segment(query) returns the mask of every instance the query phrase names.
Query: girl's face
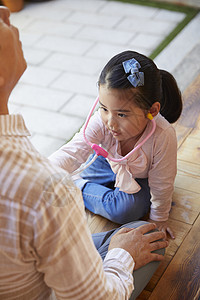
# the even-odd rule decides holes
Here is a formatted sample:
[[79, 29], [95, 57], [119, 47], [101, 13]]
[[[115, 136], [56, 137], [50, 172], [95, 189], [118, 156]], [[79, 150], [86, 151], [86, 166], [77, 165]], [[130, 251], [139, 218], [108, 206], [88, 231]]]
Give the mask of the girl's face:
[[17, 28], [9, 24], [6, 24], [0, 17], [0, 76], [4, 77], [5, 83], [5, 84], [12, 85], [14, 86], [21, 76], [22, 75], [26, 68], [26, 62], [23, 54], [22, 47], [21, 43], [19, 39], [19, 33]]
[[144, 110], [138, 107], [134, 104], [133, 100], [128, 99], [127, 94], [129, 93], [124, 93], [116, 89], [108, 89], [105, 85], [99, 87], [99, 97], [100, 111], [103, 122], [107, 128], [113, 136], [113, 137], [119, 141], [125, 141], [131, 139], [136, 139], [140, 137], [144, 130], [147, 124], [148, 120], [146, 117]]

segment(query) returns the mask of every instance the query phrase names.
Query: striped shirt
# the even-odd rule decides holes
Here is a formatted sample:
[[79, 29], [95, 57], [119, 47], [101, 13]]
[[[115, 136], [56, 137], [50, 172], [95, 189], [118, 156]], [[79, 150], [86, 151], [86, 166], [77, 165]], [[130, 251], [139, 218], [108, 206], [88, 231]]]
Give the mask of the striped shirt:
[[0, 299], [43, 300], [56, 298], [61, 299], [96, 299], [128, 299], [133, 288], [133, 282], [132, 273], [135, 262], [126, 250], [116, 248], [109, 251], [103, 263], [93, 243], [85, 215], [81, 193], [73, 183], [65, 171], [53, 165], [36, 151], [28, 139], [29, 133], [25, 126], [22, 116], [18, 115], [1, 115], [0, 120], [0, 271]]

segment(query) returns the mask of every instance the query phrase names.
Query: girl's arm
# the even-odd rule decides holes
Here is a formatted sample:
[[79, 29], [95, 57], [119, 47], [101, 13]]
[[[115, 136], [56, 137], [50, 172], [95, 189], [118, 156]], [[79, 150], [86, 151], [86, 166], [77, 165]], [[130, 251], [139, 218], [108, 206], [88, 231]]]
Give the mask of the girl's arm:
[[166, 129], [161, 131], [161, 133], [157, 136], [155, 141], [152, 161], [151, 168], [149, 172], [149, 183], [151, 194], [151, 201], [150, 220], [157, 224], [158, 228], [166, 233], [168, 232], [173, 239], [174, 237], [173, 232], [169, 227], [167, 223], [168, 218], [171, 207], [173, 190], [174, 190], [174, 182], [177, 170], [177, 143], [175, 131], [173, 127], [169, 127]]

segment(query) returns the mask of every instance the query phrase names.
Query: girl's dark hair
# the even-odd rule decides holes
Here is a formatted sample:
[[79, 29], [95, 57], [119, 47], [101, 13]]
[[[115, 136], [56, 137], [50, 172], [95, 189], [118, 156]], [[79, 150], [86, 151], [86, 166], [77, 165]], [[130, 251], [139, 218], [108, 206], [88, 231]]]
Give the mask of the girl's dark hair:
[[[182, 100], [181, 93], [177, 85], [175, 78], [168, 72], [164, 70], [159, 70], [153, 61], [149, 58], [139, 53], [132, 51], [125, 51], [118, 54], [112, 58], [110, 60], [105, 66], [102, 71], [99, 78], [98, 85], [106, 85], [107, 88], [114, 89], [119, 89], [123, 91], [128, 90], [132, 93], [135, 104], [142, 109], [149, 110], [154, 102], [159, 102], [161, 106], [160, 112], [170, 123], [174, 123], [179, 118], [182, 111]], [[139, 71], [144, 73], [144, 85], [135, 87], [131, 84], [127, 78], [131, 73], [126, 74], [123, 67], [122, 62], [133, 58], [138, 61], [141, 66], [139, 69]]]

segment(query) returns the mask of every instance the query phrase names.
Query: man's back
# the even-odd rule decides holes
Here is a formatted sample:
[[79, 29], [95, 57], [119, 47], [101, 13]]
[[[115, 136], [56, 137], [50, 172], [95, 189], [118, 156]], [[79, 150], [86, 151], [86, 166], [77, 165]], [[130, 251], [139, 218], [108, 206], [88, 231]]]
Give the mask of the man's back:
[[[75, 204], [79, 207], [78, 211], [83, 214], [83, 205], [80, 193], [72, 183], [67, 174], [60, 169], [54, 167], [34, 149], [27, 137], [29, 133], [24, 124], [21, 116], [1, 116], [0, 139], [0, 208], [1, 248], [0, 255], [1, 267], [0, 280], [1, 284], [0, 289], [0, 299], [7, 299], [11, 298], [18, 299], [47, 299], [51, 293], [51, 289], [47, 285], [44, 280], [51, 281], [63, 281], [59, 274], [53, 274], [53, 264], [59, 269], [58, 265], [66, 264], [66, 270], [69, 268], [68, 274], [72, 277], [76, 272], [71, 270], [68, 259], [71, 260], [70, 256], [65, 257], [63, 252], [72, 248], [77, 236], [75, 227], [79, 226], [81, 228], [83, 225], [81, 216], [77, 216], [77, 210], [73, 209]], [[44, 278], [45, 269], [52, 264], [52, 270], [51, 274], [46, 274], [47, 278]], [[69, 280], [65, 278], [65, 286]]]

